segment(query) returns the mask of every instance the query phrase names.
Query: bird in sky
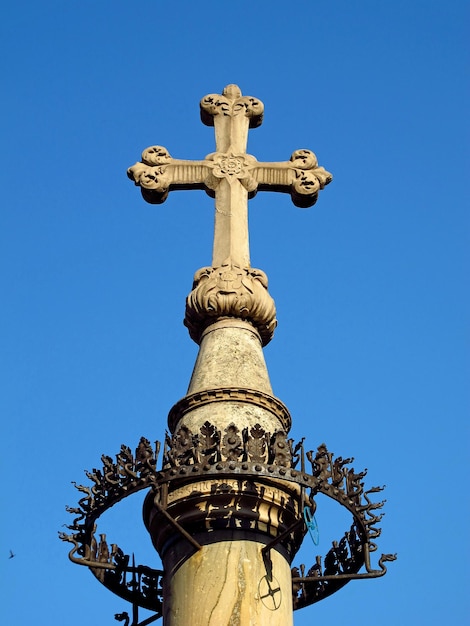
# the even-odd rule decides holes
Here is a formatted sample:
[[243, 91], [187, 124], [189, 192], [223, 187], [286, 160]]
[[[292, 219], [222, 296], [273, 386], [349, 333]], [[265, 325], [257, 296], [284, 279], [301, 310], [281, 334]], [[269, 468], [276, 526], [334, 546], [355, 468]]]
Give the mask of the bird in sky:
[[11, 549], [10, 550], [10, 555], [9, 557], [10, 559], [14, 557], [15, 555]]

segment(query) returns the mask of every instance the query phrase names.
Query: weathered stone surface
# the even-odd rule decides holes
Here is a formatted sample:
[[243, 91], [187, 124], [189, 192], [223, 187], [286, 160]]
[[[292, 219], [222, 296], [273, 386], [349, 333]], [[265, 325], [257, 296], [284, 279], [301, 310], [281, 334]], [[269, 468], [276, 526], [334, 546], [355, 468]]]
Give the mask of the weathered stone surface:
[[259, 390], [269, 394], [272, 390], [261, 345], [260, 337], [251, 324], [237, 319], [226, 319], [212, 325], [204, 333], [188, 390], [188, 393], [219, 387], [236, 386]]
[[169, 599], [164, 605], [164, 626], [287, 626], [293, 625], [292, 591], [291, 574], [289, 564], [278, 552], [272, 551], [273, 572], [271, 582], [267, 578], [261, 551], [263, 544], [251, 541], [226, 541], [205, 546], [184, 563], [171, 578], [165, 581], [164, 596]]
[[[186, 397], [195, 399], [185, 404], [184, 399], [173, 408], [169, 418], [169, 426], [171, 431], [184, 425], [196, 432], [207, 420], [222, 429], [229, 423], [233, 422], [241, 429], [259, 424], [269, 432], [290, 429], [291, 421], [286, 407], [273, 395], [259, 334], [252, 324], [236, 318], [225, 318], [209, 326], [202, 335], [199, 352]], [[208, 396], [207, 402], [200, 397], [205, 391]]]

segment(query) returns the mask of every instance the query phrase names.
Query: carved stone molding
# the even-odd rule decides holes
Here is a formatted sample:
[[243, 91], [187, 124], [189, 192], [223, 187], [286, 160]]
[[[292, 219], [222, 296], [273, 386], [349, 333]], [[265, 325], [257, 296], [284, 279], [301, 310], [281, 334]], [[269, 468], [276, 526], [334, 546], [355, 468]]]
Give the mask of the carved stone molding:
[[[237, 533], [266, 541], [284, 534], [301, 516], [304, 503], [312, 504], [295, 483], [276, 481], [260, 476], [249, 478], [236, 476], [205, 477], [166, 491], [160, 488], [148, 494], [144, 503], [143, 512], [144, 521], [157, 551], [163, 559], [167, 560], [166, 550], [169, 550], [170, 562], [179, 540], [186, 539], [178, 535], [166, 516], [162, 513], [162, 509], [174, 519], [202, 545], [213, 542], [217, 533], [218, 540], [236, 537]], [[287, 533], [283, 545], [279, 547], [288, 559], [297, 551], [305, 533], [301, 527], [291, 534]], [[186, 544], [183, 554], [188, 552]]]
[[289, 412], [287, 408], [279, 399], [258, 390], [254, 390], [242, 388], [230, 388], [223, 388], [206, 390], [187, 395], [174, 405], [170, 411], [168, 417], [168, 423], [170, 431], [174, 432], [179, 421], [189, 412], [199, 407], [217, 402], [239, 402], [258, 406], [271, 412], [280, 423], [283, 430], [287, 433], [290, 431], [292, 420]]
[[276, 317], [275, 303], [268, 291], [268, 280], [266, 275], [262, 270], [246, 267], [242, 267], [228, 260], [221, 267], [206, 267], [197, 271], [194, 277], [193, 288], [186, 301], [186, 313], [184, 322], [192, 339], [199, 344], [204, 330], [211, 323], [222, 317], [235, 317], [251, 322], [259, 332], [264, 346], [272, 339], [277, 322]]

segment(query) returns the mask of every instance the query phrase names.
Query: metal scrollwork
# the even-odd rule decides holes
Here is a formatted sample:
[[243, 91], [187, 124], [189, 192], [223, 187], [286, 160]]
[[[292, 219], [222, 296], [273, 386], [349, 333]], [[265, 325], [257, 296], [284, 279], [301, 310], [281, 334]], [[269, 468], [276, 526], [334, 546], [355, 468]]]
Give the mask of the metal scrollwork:
[[[370, 555], [378, 549], [373, 540], [380, 536], [382, 530], [377, 526], [384, 514], [375, 515], [375, 511], [383, 507], [385, 500], [373, 503], [369, 495], [383, 491], [384, 487], [376, 486], [364, 491], [363, 479], [368, 471], [357, 472], [352, 468], [348, 468], [347, 464], [353, 462], [353, 458], [344, 459], [340, 457], [333, 459], [333, 455], [328, 451], [325, 444], [321, 444], [315, 455], [310, 451], [306, 455], [311, 464], [312, 472], [322, 482], [318, 492], [333, 498], [348, 509], [352, 513], [354, 520], [350, 528], [339, 541], [333, 541], [332, 546], [324, 557], [317, 556], [313, 565], [307, 570], [304, 564], [292, 569], [293, 593], [294, 610], [302, 608], [325, 598], [338, 590], [353, 579], [382, 577], [387, 571], [385, 563], [396, 560], [396, 554], [382, 554], [378, 561], [378, 569], [371, 565]], [[365, 566], [365, 572], [359, 571]]]
[[59, 532], [59, 538], [73, 544], [68, 556], [72, 562], [87, 566], [99, 581], [120, 597], [134, 604], [155, 612], [156, 616], [161, 617], [162, 597], [161, 583], [163, 572], [143, 565], [137, 565], [114, 543], [108, 544], [106, 534], [102, 533], [96, 538], [97, 528], [96, 521], [105, 511], [127, 496], [148, 488], [155, 480], [157, 462], [160, 446], [157, 441], [154, 449], [146, 438], [142, 437], [134, 454], [128, 446], [122, 445], [115, 461], [107, 455], [102, 455], [103, 468], [99, 469], [94, 468], [92, 472], [85, 471], [86, 476], [94, 483], [92, 487], [72, 483], [84, 496], [78, 501], [79, 507], [66, 507], [67, 511], [76, 516], [71, 524], [66, 526], [73, 533]]
[[[105, 533], [97, 534], [97, 519], [108, 509], [125, 497], [144, 489], [153, 489], [155, 493], [187, 483], [189, 474], [192, 480], [227, 479], [233, 476], [243, 476], [254, 485], [258, 480], [266, 485], [266, 480], [275, 479], [297, 484], [302, 492], [309, 488], [312, 511], [316, 508], [315, 496], [323, 494], [333, 499], [350, 511], [353, 517], [353, 524], [323, 557], [318, 556], [308, 569], [303, 564], [292, 569], [294, 610], [326, 598], [353, 579], [379, 577], [386, 573], [386, 562], [395, 560], [396, 555], [382, 554], [378, 561], [378, 569], [372, 566], [370, 556], [378, 549], [374, 541], [382, 531], [377, 525], [384, 514], [378, 512], [386, 501], [373, 502], [371, 497], [385, 488], [380, 486], [364, 489], [366, 470], [358, 472], [349, 465], [353, 458], [334, 457], [322, 443], [317, 450], [304, 452], [303, 440], [295, 444], [282, 429], [270, 434], [259, 425], [241, 430], [233, 423], [221, 431], [207, 421], [196, 434], [183, 425], [172, 436], [166, 435], [161, 470], [156, 470], [160, 447], [159, 441], [154, 448], [143, 436], [134, 452], [124, 444], [114, 459], [102, 454], [102, 468], [84, 472], [93, 485], [86, 486], [73, 483], [82, 496], [77, 507], [65, 507], [75, 517], [68, 527], [73, 533], [60, 532], [60, 539], [74, 544], [68, 556], [73, 562], [87, 566], [98, 579], [113, 592], [134, 604], [155, 611], [155, 619], [161, 615], [162, 603], [161, 583], [163, 572], [135, 563], [114, 543], [108, 544]], [[172, 524], [197, 549], [201, 546], [167, 513], [163, 498], [158, 507]], [[283, 535], [291, 535], [301, 524], [307, 532], [302, 506], [292, 529], [283, 531]], [[277, 537], [263, 549], [267, 552], [284, 537]], [[307, 462], [311, 467], [311, 472], [306, 471]]]

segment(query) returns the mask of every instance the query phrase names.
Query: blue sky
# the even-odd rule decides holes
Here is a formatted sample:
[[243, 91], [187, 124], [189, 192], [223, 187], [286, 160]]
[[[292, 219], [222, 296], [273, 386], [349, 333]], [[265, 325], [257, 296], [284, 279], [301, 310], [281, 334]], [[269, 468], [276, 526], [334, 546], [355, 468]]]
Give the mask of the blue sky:
[[[468, 499], [465, 486], [468, 464], [468, 166], [468, 2], [427, 0], [303, 2], [188, 2], [34, 2], [4, 6], [0, 29], [3, 94], [0, 100], [2, 201], [0, 238], [2, 306], [1, 321], [3, 511], [0, 544], [2, 596], [1, 621], [9, 626], [110, 625], [126, 604], [103, 588], [88, 571], [70, 563], [56, 532], [72, 520], [64, 509], [79, 499], [70, 481], [87, 482], [82, 470], [96, 467], [102, 453], [115, 455], [122, 442], [134, 448], [141, 436], [163, 440], [169, 408], [185, 394], [197, 351], [181, 322], [194, 271], [210, 263], [214, 203], [203, 191], [173, 192], [161, 207], [145, 204], [125, 173], [149, 144], [165, 145], [174, 157], [200, 159], [214, 150], [213, 130], [200, 124], [198, 101], [232, 82], [265, 103], [264, 125], [250, 132], [248, 151], [262, 161], [286, 160], [296, 148], [311, 148], [335, 178], [311, 210], [296, 209], [285, 195], [260, 193], [250, 203], [251, 264], [267, 272], [280, 326], [265, 352], [274, 392], [292, 411], [294, 439], [305, 437], [309, 450], [324, 442], [336, 455], [354, 456], [356, 468], [368, 467], [368, 485], [386, 484], [387, 505], [378, 549], [400, 555], [381, 580], [353, 582], [330, 598], [295, 614], [295, 626], [325, 621], [353, 626], [468, 624]], [[114, 508], [105, 524], [109, 536], [141, 563], [158, 564], [141, 521], [141, 499]], [[337, 511], [319, 506], [318, 517], [325, 554]], [[306, 544], [301, 556], [314, 562], [315, 548]]]

